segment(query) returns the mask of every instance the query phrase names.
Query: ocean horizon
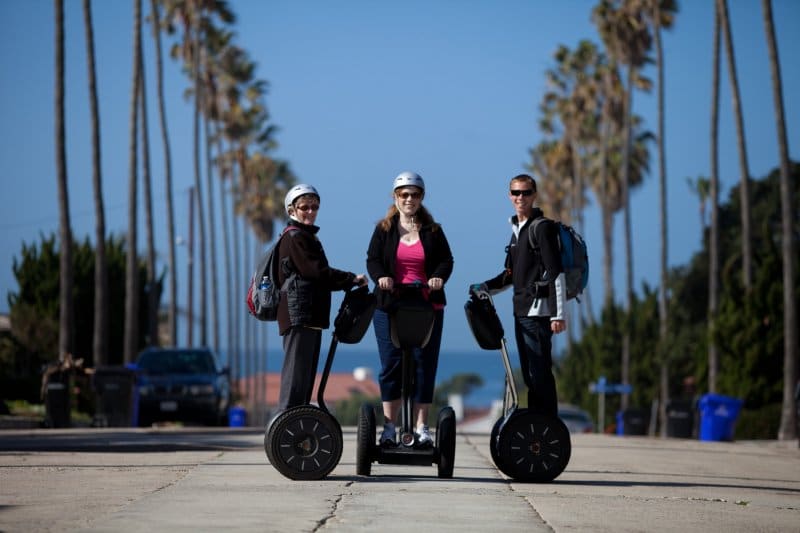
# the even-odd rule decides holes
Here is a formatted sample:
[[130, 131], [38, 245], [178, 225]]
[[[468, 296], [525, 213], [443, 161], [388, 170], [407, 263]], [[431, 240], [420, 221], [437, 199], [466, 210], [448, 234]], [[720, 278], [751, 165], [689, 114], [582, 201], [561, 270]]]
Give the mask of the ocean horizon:
[[[454, 375], [469, 373], [479, 375], [483, 380], [483, 385], [475, 389], [464, 398], [464, 406], [472, 408], [490, 407], [494, 400], [502, 400], [505, 378], [505, 372], [499, 350], [442, 350], [440, 354], [436, 380], [437, 386], [451, 379]], [[332, 366], [332, 372], [344, 372], [351, 373], [357, 368], [368, 368], [376, 382], [381, 367], [377, 350], [354, 349], [341, 343], [337, 346]], [[280, 372], [283, 359], [283, 351], [270, 349], [267, 352], [267, 372]], [[329, 347], [323, 343], [318, 371], [323, 371]], [[512, 369], [518, 366], [516, 353], [509, 349]]]

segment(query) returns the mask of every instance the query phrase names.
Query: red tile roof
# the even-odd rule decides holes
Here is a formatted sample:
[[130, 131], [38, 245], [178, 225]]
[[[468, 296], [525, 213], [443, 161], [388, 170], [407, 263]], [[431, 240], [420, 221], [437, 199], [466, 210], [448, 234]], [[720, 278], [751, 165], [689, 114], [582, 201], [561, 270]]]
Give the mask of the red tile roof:
[[[371, 375], [362, 380], [357, 380], [352, 373], [331, 373], [326, 384], [324, 399], [326, 404], [349, 398], [354, 394], [359, 393], [367, 397], [380, 397], [379, 385]], [[280, 385], [280, 373], [273, 372], [245, 378], [240, 378], [237, 383], [240, 395], [244, 395], [245, 391], [252, 391], [251, 387], [255, 387], [261, 379], [261, 390], [264, 391], [265, 403], [268, 407], [277, 406], [278, 402]], [[316, 377], [315, 386], [312, 396], [312, 402], [316, 402], [318, 388], [321, 375], [319, 372]]]

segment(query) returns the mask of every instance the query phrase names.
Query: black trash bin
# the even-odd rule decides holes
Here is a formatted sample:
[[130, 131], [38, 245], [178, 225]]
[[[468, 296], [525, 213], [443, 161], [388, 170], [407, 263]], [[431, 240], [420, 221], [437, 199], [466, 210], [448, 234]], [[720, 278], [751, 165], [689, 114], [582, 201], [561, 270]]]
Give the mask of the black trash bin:
[[93, 379], [93, 386], [96, 393], [96, 410], [93, 425], [100, 427], [135, 427], [138, 423], [138, 397], [136, 384], [137, 376], [135, 370], [122, 366], [97, 367]]
[[637, 408], [630, 408], [617, 412], [617, 435], [647, 435], [649, 423], [649, 411]]
[[694, 423], [694, 409], [691, 401], [681, 400], [674, 400], [667, 403], [666, 414], [667, 423], [666, 432], [668, 437], [681, 438], [692, 438]]
[[46, 378], [45, 389], [45, 408], [46, 412], [45, 425], [51, 428], [65, 428], [70, 427], [70, 388], [71, 372], [56, 370], [58, 371], [49, 372]]

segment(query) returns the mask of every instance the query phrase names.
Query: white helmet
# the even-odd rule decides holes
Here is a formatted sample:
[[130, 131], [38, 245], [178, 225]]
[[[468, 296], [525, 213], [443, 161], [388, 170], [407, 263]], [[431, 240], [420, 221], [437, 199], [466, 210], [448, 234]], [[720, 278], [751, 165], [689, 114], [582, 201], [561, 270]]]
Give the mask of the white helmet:
[[403, 187], [412, 186], [419, 188], [424, 192], [425, 188], [423, 179], [416, 173], [408, 171], [404, 171], [397, 176], [394, 180], [393, 186], [393, 190]]
[[316, 196], [319, 201], [320, 196], [317, 190], [312, 186], [308, 184], [299, 184], [292, 187], [286, 194], [284, 203], [287, 214], [289, 214], [289, 209], [298, 197], [308, 194], [312, 194]]

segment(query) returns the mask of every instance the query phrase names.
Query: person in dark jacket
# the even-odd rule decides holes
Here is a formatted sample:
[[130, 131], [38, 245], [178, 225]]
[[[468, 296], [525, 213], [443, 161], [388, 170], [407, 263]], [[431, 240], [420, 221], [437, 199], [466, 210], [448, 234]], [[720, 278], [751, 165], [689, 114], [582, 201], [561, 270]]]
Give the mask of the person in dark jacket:
[[[540, 208], [533, 207], [537, 197], [536, 181], [526, 173], [511, 178], [509, 198], [516, 213], [510, 220], [513, 232], [507, 250], [504, 272], [482, 284], [493, 294], [501, 291], [509, 286], [513, 286], [513, 306], [515, 335], [523, 378], [528, 389], [528, 408], [534, 412], [553, 417], [557, 416], [557, 393], [552, 368], [551, 345], [552, 335], [565, 331], [566, 285], [558, 243], [558, 229], [553, 221], [546, 219], [534, 226], [533, 222], [544, 215]], [[533, 239], [528, 239], [528, 232], [535, 228]]]
[[380, 439], [381, 445], [394, 445], [396, 441], [396, 423], [401, 403], [402, 353], [391, 341], [389, 317], [385, 309], [396, 283], [409, 283], [420, 282], [427, 285], [424, 295], [433, 306], [435, 317], [433, 329], [426, 347], [415, 350], [416, 369], [413, 419], [416, 423], [417, 445], [430, 447], [433, 443], [427, 422], [429, 407], [432, 402], [441, 340], [445, 300], [444, 287], [453, 270], [453, 257], [443, 230], [422, 204], [425, 192], [424, 180], [414, 172], [403, 172], [396, 177], [393, 184], [393, 202], [386, 215], [375, 227], [367, 252], [367, 271], [376, 285], [378, 306], [373, 317], [373, 324], [382, 365], [379, 378], [384, 416], [384, 427]]
[[312, 185], [300, 184], [291, 188], [285, 198], [285, 206], [289, 221], [278, 250], [279, 271], [278, 278], [282, 294], [278, 309], [279, 334], [283, 337], [284, 359], [281, 374], [281, 383], [278, 410], [310, 403], [320, 354], [322, 330], [330, 327], [331, 291], [346, 289], [354, 285], [364, 285], [368, 282], [365, 275], [339, 270], [329, 266], [321, 243], [316, 235], [319, 230], [315, 223], [320, 205], [320, 195]]

